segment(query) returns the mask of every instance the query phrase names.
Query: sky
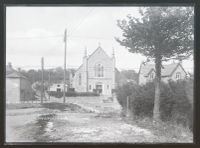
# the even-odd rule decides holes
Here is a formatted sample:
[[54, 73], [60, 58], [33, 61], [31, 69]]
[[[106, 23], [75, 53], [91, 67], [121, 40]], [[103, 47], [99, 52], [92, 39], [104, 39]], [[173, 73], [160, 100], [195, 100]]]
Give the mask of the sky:
[[[44, 57], [44, 65], [45, 69], [59, 67], [63, 67], [64, 59], [64, 30], [67, 29], [67, 56], [66, 58], [67, 68], [78, 68], [81, 64], [85, 49], [89, 55], [100, 46], [110, 57], [114, 49], [116, 59], [116, 66], [119, 70], [126, 69], [133, 69], [138, 71], [142, 61], [147, 60], [143, 55], [130, 53], [127, 49], [116, 42], [115, 37], [122, 37], [122, 32], [117, 25], [117, 20], [125, 19], [128, 14], [130, 14], [135, 17], [140, 17], [138, 11], [138, 7], [32, 7], [28, 6], [20, 7], [8, 6], [6, 9], [6, 63], [11, 62], [14, 68], [19, 68], [27, 70], [32, 69], [41, 69], [41, 57]], [[186, 61], [183, 61], [183, 67], [188, 71], [193, 72], [193, 62], [192, 58]]]

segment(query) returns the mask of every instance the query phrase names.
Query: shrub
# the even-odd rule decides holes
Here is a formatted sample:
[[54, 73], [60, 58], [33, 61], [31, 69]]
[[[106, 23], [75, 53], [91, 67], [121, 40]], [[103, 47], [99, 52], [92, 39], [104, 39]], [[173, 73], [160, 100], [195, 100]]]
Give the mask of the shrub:
[[[178, 123], [180, 123], [184, 125], [189, 125], [191, 129], [192, 127], [192, 121], [193, 109], [189, 99], [188, 98], [186, 92], [187, 81], [180, 81], [176, 82], [171, 81], [167, 84], [161, 82], [160, 110], [160, 114], [161, 120], [166, 121], [174, 121]], [[116, 92], [117, 98], [119, 102], [124, 110], [126, 109], [126, 99], [128, 95], [130, 99], [130, 109], [133, 113], [135, 115], [141, 117], [152, 117], [153, 113], [154, 99], [155, 95], [155, 87], [153, 82], [141, 86], [134, 84], [128, 83], [120, 87], [118, 87]]]
[[132, 96], [131, 94], [131, 98], [133, 98], [132, 105], [130, 105], [134, 108], [131, 110], [133, 110], [135, 115], [143, 117], [144, 116], [151, 117], [153, 112], [154, 93], [155, 89], [153, 83], [147, 83], [146, 85], [142, 86], [137, 86], [137, 89], [134, 89], [137, 91], [133, 91]]
[[126, 107], [126, 100], [127, 96], [130, 96], [131, 95], [134, 88], [134, 86], [130, 83], [126, 83], [125, 85], [121, 86], [120, 86], [115, 90], [116, 92], [117, 97], [118, 101], [122, 107]]
[[[99, 94], [92, 92], [81, 92], [69, 91], [65, 93], [65, 96], [69, 97], [84, 96], [99, 96]], [[55, 96], [53, 97], [59, 98], [63, 97], [63, 92], [48, 91], [48, 94], [51, 96]]]

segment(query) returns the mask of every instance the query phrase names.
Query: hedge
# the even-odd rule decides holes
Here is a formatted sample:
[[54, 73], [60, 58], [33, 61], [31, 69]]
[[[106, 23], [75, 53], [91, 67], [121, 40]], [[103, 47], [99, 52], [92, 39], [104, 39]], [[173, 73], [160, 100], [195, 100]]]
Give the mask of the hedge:
[[[161, 83], [161, 88], [160, 105], [160, 110], [161, 120], [166, 121], [174, 121], [180, 124], [182, 124], [191, 128], [192, 128], [192, 124], [193, 108], [188, 97], [186, 89], [187, 89], [187, 84], [192, 82], [185, 81], [181, 81], [175, 82], [170, 80], [168, 84], [164, 83]], [[122, 86], [118, 87], [116, 92], [117, 98], [123, 109], [126, 110], [126, 99], [128, 95], [130, 99], [130, 109], [132, 113], [134, 116], [147, 117], [152, 117], [153, 113], [155, 86], [153, 82], [141, 86], [136, 84], [128, 83]]]
[[[70, 97], [85, 96], [99, 96], [99, 94], [92, 92], [79, 92], [69, 91], [65, 93], [65, 96]], [[63, 92], [48, 91], [47, 93], [51, 96], [53, 96], [59, 98], [63, 97]]]

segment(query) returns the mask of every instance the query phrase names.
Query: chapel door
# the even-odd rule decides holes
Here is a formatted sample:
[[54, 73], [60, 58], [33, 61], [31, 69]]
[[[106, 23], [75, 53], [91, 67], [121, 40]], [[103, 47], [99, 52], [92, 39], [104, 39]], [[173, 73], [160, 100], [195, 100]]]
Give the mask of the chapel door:
[[97, 93], [102, 94], [102, 84], [98, 84], [97, 83], [96, 88]]

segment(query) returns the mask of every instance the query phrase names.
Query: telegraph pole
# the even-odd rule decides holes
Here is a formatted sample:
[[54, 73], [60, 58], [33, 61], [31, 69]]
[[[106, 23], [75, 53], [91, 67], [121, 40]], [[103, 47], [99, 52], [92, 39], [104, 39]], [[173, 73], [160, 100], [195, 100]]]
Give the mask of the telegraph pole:
[[50, 92], [51, 80], [51, 71], [49, 71], [49, 101], [50, 99]]
[[65, 99], [66, 85], [66, 56], [67, 42], [67, 29], [65, 29], [64, 40], [65, 45], [64, 50], [64, 85], [63, 98], [63, 103], [65, 103], [66, 99]]
[[44, 59], [43, 56], [41, 60], [42, 74], [42, 88], [41, 99], [41, 103], [43, 103], [44, 91]]

